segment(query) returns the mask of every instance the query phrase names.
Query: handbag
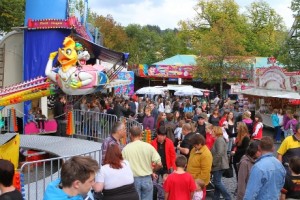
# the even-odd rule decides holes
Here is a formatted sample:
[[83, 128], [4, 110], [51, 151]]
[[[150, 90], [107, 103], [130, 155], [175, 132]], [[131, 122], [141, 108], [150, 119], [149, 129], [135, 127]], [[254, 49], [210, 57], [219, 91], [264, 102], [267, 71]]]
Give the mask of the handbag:
[[229, 164], [229, 168], [224, 170], [223, 175], [222, 176], [226, 178], [232, 178], [233, 176], [233, 172], [232, 161], [233, 157], [232, 156], [228, 156]]
[[231, 165], [230, 165], [228, 169], [225, 169], [223, 173], [223, 177], [228, 178], [232, 178], [233, 176], [233, 169]]

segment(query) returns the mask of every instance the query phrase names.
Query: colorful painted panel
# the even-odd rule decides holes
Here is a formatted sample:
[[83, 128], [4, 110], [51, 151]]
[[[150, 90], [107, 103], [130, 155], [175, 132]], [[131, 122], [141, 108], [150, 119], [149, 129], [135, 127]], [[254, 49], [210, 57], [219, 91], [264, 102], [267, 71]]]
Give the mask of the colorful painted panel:
[[125, 80], [129, 80], [131, 81], [129, 85], [126, 85], [114, 87], [114, 90], [115, 94], [120, 94], [133, 95], [134, 93], [134, 72], [130, 71], [126, 71], [128, 72], [119, 72], [119, 74], [118, 74], [116, 79]]
[[151, 66], [145, 65], [139, 65], [139, 76], [144, 77], [156, 77], [175, 78], [192, 78], [192, 71], [194, 66], [188, 66], [168, 65], [149, 65]]

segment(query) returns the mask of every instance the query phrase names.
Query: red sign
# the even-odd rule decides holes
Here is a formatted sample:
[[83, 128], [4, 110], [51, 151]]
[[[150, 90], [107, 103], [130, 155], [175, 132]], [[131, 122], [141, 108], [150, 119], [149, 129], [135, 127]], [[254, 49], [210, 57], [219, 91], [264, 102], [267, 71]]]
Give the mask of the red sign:
[[30, 19], [28, 21], [28, 29], [70, 29], [74, 28], [79, 35], [80, 35], [87, 40], [91, 40], [91, 39], [87, 33], [85, 27], [78, 21], [76, 17], [71, 17], [66, 20], [54, 19], [32, 20], [33, 19]]
[[43, 20], [33, 20], [29, 19], [28, 22], [28, 29], [55, 29], [60, 28], [69, 29], [71, 28], [68, 21], [66, 20], [49, 19]]

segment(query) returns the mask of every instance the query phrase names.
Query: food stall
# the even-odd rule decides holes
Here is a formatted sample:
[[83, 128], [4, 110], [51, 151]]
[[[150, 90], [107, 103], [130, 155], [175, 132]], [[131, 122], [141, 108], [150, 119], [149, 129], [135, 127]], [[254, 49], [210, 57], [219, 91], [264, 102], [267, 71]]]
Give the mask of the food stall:
[[248, 101], [255, 104], [255, 111], [261, 113], [263, 118], [263, 123], [267, 126], [272, 127], [271, 119], [270, 115], [271, 115], [273, 109], [290, 109], [295, 112], [299, 112], [300, 98], [300, 71], [292, 72], [287, 72], [284, 68], [277, 66], [276, 67], [273, 62], [272, 66], [260, 68], [255, 70], [254, 84], [252, 88], [243, 89], [242, 86], [241, 94], [248, 99]]

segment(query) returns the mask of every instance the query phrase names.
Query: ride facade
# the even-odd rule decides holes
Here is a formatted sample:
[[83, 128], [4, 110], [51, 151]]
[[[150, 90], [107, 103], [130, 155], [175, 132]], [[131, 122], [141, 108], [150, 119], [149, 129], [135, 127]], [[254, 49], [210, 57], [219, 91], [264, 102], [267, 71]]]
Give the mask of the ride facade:
[[[85, 1], [85, 12], [81, 14], [76, 8], [76, 0], [43, 1], [41, 0], [26, 0], [24, 27], [17, 27], [14, 32], [18, 34], [19, 40], [10, 39], [11, 34], [6, 38], [4, 37], [0, 42], [0, 49], [3, 54], [2, 63], [0, 73], [5, 72], [0, 78], [1, 85], [0, 96], [1, 97], [0, 106], [8, 106], [24, 102], [21, 106], [17, 105], [17, 110], [21, 112], [20, 117], [24, 117], [23, 121], [27, 121], [29, 110], [33, 107], [32, 102], [33, 99], [40, 99], [38, 103], [42, 110], [42, 114], [48, 115], [47, 100], [47, 96], [55, 94], [58, 87], [67, 95], [83, 95], [93, 93], [103, 89], [128, 84], [129, 81], [116, 81], [117, 74], [127, 65], [128, 54], [107, 49], [99, 44], [99, 34], [96, 28], [90, 33], [86, 20], [88, 1]], [[111, 63], [111, 69], [106, 69], [97, 63], [102, 62]], [[15, 52], [14, 57], [10, 58], [11, 52]], [[23, 48], [17, 52], [14, 48]], [[18, 64], [14, 60], [19, 60]]]

